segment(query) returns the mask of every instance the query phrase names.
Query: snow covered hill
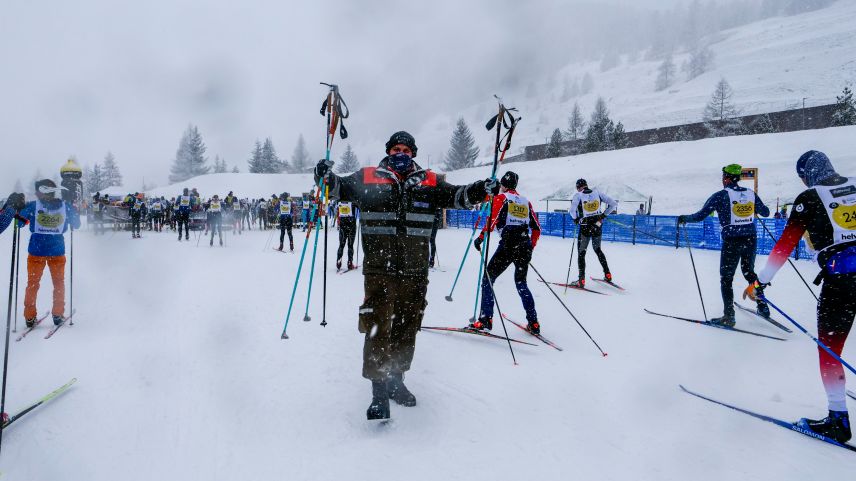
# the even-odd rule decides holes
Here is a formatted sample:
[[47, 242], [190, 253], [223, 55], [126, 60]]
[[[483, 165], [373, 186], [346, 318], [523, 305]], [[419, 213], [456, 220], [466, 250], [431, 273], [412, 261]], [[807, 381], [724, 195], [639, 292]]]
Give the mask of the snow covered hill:
[[[805, 151], [814, 149], [826, 152], [843, 175], [856, 175], [856, 158], [852, 139], [856, 138], [856, 126], [825, 129], [787, 133], [720, 138], [689, 142], [673, 142], [622, 150], [511, 164], [502, 167], [499, 174], [512, 169], [520, 175], [520, 191], [530, 199], [538, 210], [546, 210], [547, 204], [541, 200], [558, 192], [572, 190], [576, 180], [583, 176], [592, 186], [604, 185], [607, 192], [625, 202], [620, 207], [622, 213], [632, 213], [636, 207], [625, 195], [628, 189], [653, 198], [653, 214], [680, 214], [697, 210], [711, 193], [721, 188], [721, 167], [730, 163], [759, 168], [759, 194], [774, 209], [777, 198], [783, 203], [791, 201], [804, 187], [796, 176], [794, 170], [796, 159]], [[308, 191], [312, 184], [311, 175], [269, 174], [212, 174], [195, 178], [181, 184], [155, 189], [148, 193], [170, 197], [179, 194], [183, 186], [197, 187], [202, 195], [210, 196], [216, 193], [222, 196], [231, 191], [242, 197], [266, 197], [286, 191], [292, 194]], [[490, 176], [490, 166], [450, 172], [447, 179], [454, 183], [467, 183]], [[568, 202], [550, 202], [550, 210], [567, 208]]]
[[[517, 147], [545, 142], [555, 128], [565, 129], [574, 102], [578, 101], [587, 120], [598, 96], [605, 97], [613, 119], [622, 121], [627, 131], [700, 121], [703, 110], [720, 78], [726, 78], [735, 91], [733, 103], [746, 114], [792, 109], [801, 106], [804, 97], [807, 106], [833, 103], [846, 84], [856, 82], [856, 65], [853, 54], [856, 49], [856, 1], [840, 1], [827, 8], [799, 15], [776, 17], [726, 31], [709, 40], [716, 59], [711, 70], [690, 81], [679, 70], [677, 82], [666, 91], [656, 92], [654, 86], [660, 61], [629, 60], [625, 57], [621, 65], [601, 73], [599, 62], [576, 63], [565, 66], [552, 78], [540, 79], [513, 92], [495, 92], [503, 95], [508, 105], [518, 107], [523, 118], [515, 137]], [[457, 118], [462, 115], [477, 135], [495, 110], [495, 104], [487, 92], [483, 101], [463, 111], [437, 116], [418, 132], [417, 138], [438, 154], [445, 152]], [[594, 86], [590, 93], [562, 101], [565, 82], [580, 82], [587, 72], [592, 76]], [[477, 137], [483, 156], [488, 153], [490, 142], [488, 138]], [[677, 52], [674, 59], [678, 68], [689, 55], [685, 52]]]

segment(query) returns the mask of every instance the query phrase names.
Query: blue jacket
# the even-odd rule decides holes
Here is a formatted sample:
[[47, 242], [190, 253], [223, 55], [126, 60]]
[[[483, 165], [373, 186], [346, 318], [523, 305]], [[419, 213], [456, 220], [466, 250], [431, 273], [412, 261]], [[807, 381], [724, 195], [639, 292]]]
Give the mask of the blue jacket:
[[2, 233], [11, 223], [13, 219], [16, 211], [12, 208], [7, 208], [0, 211], [0, 233]]
[[[726, 189], [732, 189], [738, 192], [746, 191], [746, 187], [736, 186], [728, 186], [712, 195], [705, 203], [701, 210], [693, 214], [685, 216], [687, 222], [701, 222], [713, 212], [716, 211], [722, 228], [721, 234], [723, 238], [750, 237], [756, 236], [755, 223], [740, 225], [731, 225], [731, 203], [729, 195]], [[755, 193], [755, 213], [762, 217], [766, 217], [770, 215], [770, 211], [768, 207], [764, 205], [761, 199]]]
[[[60, 256], [65, 255], [65, 250], [64, 235], [38, 234], [34, 232], [37, 214], [36, 209], [36, 201], [25, 204], [25, 208], [21, 210], [20, 216], [29, 220], [30, 230], [32, 234], [29, 241], [28, 254], [35, 256]], [[79, 229], [81, 224], [77, 210], [69, 204], [65, 204], [66, 216], [66, 221], [62, 231], [65, 233], [70, 225], [75, 229]], [[44, 203], [50, 206], [58, 206], [62, 201], [58, 199]]]

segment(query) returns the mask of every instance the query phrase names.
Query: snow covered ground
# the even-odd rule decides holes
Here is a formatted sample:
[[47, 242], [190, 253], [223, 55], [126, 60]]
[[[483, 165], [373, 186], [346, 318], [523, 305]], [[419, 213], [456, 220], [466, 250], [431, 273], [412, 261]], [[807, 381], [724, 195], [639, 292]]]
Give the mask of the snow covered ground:
[[[300, 480], [437, 479], [765, 480], [848, 479], [856, 465], [853, 454], [735, 413], [679, 392], [678, 384], [786, 419], [825, 415], [826, 401], [819, 378], [815, 345], [801, 334], [788, 335], [759, 320], [738, 312], [738, 327], [788, 338], [786, 343], [645, 315], [644, 308], [687, 316], [702, 316], [686, 249], [604, 244], [617, 281], [629, 289], [625, 295], [594, 285], [609, 296], [572, 291], [562, 297], [610, 356], [603, 358], [530, 270], [530, 279], [545, 334], [566, 350], [514, 345], [519, 365], [513, 367], [506, 344], [465, 334], [422, 332], [408, 384], [420, 402], [416, 408], [393, 407], [394, 422], [384, 427], [366, 425], [364, 413], [370, 399], [370, 383], [360, 377], [362, 338], [357, 332], [357, 307], [363, 298], [361, 273], [329, 274], [328, 327], [321, 328], [320, 251], [308, 324], [301, 321], [305, 304], [306, 269], [288, 331], [292, 339], [279, 340], [299, 256], [263, 250], [269, 232], [226, 233], [226, 248], [175, 242], [175, 233], [145, 233], [139, 241], [124, 232], [99, 238], [83, 230], [75, 235], [75, 324], [44, 340], [45, 327], [11, 346], [7, 409], [11, 412], [76, 376], [78, 384], [61, 398], [31, 414], [5, 432], [0, 469], [13, 480], [292, 479]], [[432, 272], [424, 325], [462, 326], [471, 315], [477, 256], [471, 254], [452, 303], [444, 301], [470, 232], [445, 229], [438, 237], [441, 272]], [[794, 274], [784, 269], [767, 295], [813, 329], [814, 302]], [[565, 280], [570, 242], [544, 237], [532, 261], [549, 280]], [[717, 252], [694, 252], [709, 315], [720, 312]], [[502, 306], [512, 319], [524, 317], [508, 271], [496, 284]], [[50, 280], [46, 277], [39, 303], [41, 313], [48, 307]], [[812, 263], [797, 262], [805, 277], [816, 273]], [[9, 266], [9, 249], [0, 250], [0, 266]], [[534, 340], [509, 325], [514, 339]], [[843, 356], [852, 360], [856, 353], [850, 345]]]

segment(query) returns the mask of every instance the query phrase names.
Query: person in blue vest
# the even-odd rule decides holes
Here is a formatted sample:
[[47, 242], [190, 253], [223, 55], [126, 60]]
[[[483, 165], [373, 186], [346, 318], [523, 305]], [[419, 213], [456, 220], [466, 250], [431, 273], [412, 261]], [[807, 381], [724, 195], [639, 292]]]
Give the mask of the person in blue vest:
[[[770, 215], [770, 210], [755, 192], [738, 185], [742, 172], [742, 167], [737, 164], [730, 164], [722, 168], [722, 181], [723, 189], [713, 194], [705, 203], [701, 210], [693, 214], [678, 216], [678, 224], [702, 221], [715, 211], [720, 219], [722, 244], [720, 262], [720, 286], [724, 309], [723, 316], [708, 320], [713, 323], [729, 327], [735, 326], [735, 316], [732, 284], [737, 265], [740, 264], [743, 276], [751, 284], [757, 280], [754, 265], [756, 253], [757, 237], [755, 222], [755, 215], [766, 217]], [[765, 318], [770, 316], [769, 306], [759, 298], [757, 302], [757, 313]]]
[[280, 198], [277, 210], [279, 214], [280, 242], [278, 250], [281, 251], [284, 249], [284, 242], [285, 234], [287, 233], [289, 240], [290, 251], [294, 252], [293, 233], [292, 234], [293, 222], [292, 213], [294, 206], [287, 192], [283, 192], [280, 196]]
[[65, 263], [66, 265], [64, 234], [69, 228], [80, 229], [80, 221], [78, 212], [71, 202], [67, 202], [56, 195], [60, 190], [52, 180], [44, 179], [36, 182], [35, 187], [37, 200], [29, 203], [21, 210], [20, 216], [29, 222], [31, 234], [28, 249], [27, 269], [28, 273], [28, 284], [25, 292], [24, 315], [27, 327], [33, 327], [37, 318], [36, 306], [37, 296], [45, 266], [50, 270], [53, 286], [53, 299], [52, 312], [54, 324], [58, 325], [64, 321], [65, 301]]
[[183, 193], [176, 198], [176, 204], [177, 209], [176, 216], [176, 220], [178, 228], [178, 240], [181, 241], [182, 235], [182, 226], [184, 226], [185, 234], [185, 240], [189, 240], [189, 227], [191, 210], [196, 206], [196, 197], [190, 194], [189, 188], [184, 188]]
[[15, 217], [25, 206], [25, 198], [23, 193], [13, 193], [9, 195], [0, 212], [0, 233], [2, 233], [12, 222]]

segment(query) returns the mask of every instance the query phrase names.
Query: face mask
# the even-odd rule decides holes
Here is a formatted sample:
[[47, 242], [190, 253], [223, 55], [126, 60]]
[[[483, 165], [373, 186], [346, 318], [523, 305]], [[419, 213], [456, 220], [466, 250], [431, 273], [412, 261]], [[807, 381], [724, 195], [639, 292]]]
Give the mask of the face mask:
[[412, 168], [413, 162], [412, 158], [406, 154], [402, 153], [397, 153], [388, 157], [388, 163], [392, 169], [398, 173], [403, 174], [407, 172]]

